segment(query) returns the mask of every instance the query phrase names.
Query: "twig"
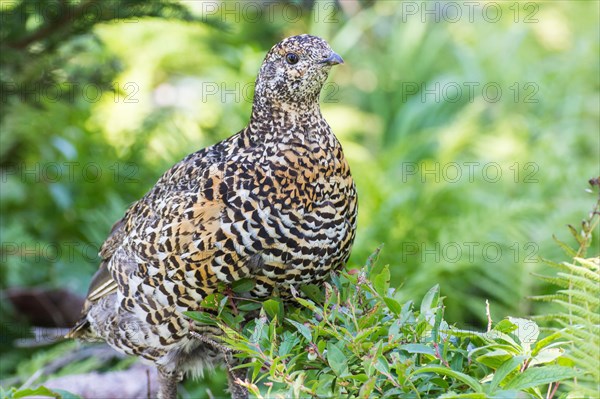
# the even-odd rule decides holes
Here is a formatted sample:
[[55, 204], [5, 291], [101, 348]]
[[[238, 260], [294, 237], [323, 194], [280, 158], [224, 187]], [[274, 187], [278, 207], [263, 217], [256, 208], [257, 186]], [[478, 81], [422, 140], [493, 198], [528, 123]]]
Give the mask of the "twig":
[[24, 389], [28, 387], [39, 378], [45, 375], [49, 375], [66, 366], [73, 363], [87, 358], [94, 357], [103, 361], [113, 358], [123, 358], [124, 356], [115, 351], [107, 345], [102, 345], [98, 346], [93, 346], [74, 351], [64, 356], [54, 360], [38, 370], [31, 376], [27, 379], [19, 389]]
[[237, 307], [233, 298], [234, 297], [234, 293], [232, 289], [229, 286], [225, 291], [224, 293], [227, 297], [233, 314], [237, 316], [239, 313]]
[[327, 363], [327, 361], [324, 356], [320, 352], [317, 345], [311, 342], [309, 348], [309, 353], [311, 349], [314, 351], [318, 358], [320, 358], [323, 362]]
[[190, 335], [196, 339], [206, 344], [207, 344], [220, 351], [224, 354], [229, 354], [234, 352], [233, 350], [214, 340], [204, 335], [202, 335], [194, 331], [190, 331]]
[[560, 383], [558, 380], [553, 387], [553, 383], [550, 383], [548, 389], [547, 396], [546, 394], [546, 399], [552, 399], [556, 393], [560, 384]]
[[26, 389], [30, 387], [32, 383], [42, 376], [44, 373], [44, 369], [38, 369], [35, 373], [30, 376], [22, 385], [19, 389], [20, 390]]
[[521, 373], [523, 373], [528, 367], [531, 361], [531, 359], [526, 359], [521, 367], [520, 372]]
[[76, 7], [71, 11], [62, 10], [63, 14], [52, 22], [29, 35], [21, 39], [11, 43], [7, 43], [7, 46], [17, 50], [22, 49], [35, 42], [45, 38], [58, 30], [63, 28], [73, 22], [77, 18], [84, 14], [88, 10], [90, 5], [96, 3], [98, 0], [89, 0]]
[[151, 399], [151, 387], [150, 374], [149, 369], [146, 369], [147, 383], [147, 399]]
[[492, 325], [492, 320], [490, 311], [490, 307], [489, 302], [486, 298], [486, 314], [488, 323], [487, 326], [487, 331], [488, 333], [491, 331]]
[[[582, 222], [582, 229], [584, 233], [583, 239], [580, 241], [576, 238], [580, 245], [575, 257], [576, 258], [584, 257], [591, 243], [592, 237], [591, 232], [595, 230], [596, 226], [600, 221], [598, 217], [600, 214], [600, 177], [589, 179], [589, 183], [592, 187], [597, 186], [598, 188], [598, 198], [594, 206], [587, 219]], [[568, 307], [569, 315], [569, 323], [573, 325], [572, 304], [573, 297], [571, 293], [568, 296], [569, 309]], [[572, 292], [573, 286], [573, 279], [569, 277], [569, 292]], [[578, 262], [575, 258], [572, 262]]]
[[449, 368], [450, 366], [448, 362], [442, 357], [440, 352], [439, 350], [439, 346], [437, 342], [433, 342], [433, 344], [435, 351], [435, 355], [445, 366]]

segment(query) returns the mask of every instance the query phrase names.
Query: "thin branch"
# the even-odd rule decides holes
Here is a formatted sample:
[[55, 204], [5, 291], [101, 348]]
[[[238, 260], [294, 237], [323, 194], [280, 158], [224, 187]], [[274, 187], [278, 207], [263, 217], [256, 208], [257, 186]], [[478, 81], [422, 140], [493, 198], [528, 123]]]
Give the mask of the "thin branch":
[[[99, 1], [97, 0], [89, 0], [76, 7], [70, 12], [65, 12], [58, 18], [29, 35], [21, 39], [11, 43], [7, 43], [7, 46], [14, 49], [21, 50], [33, 43], [49, 36], [55, 32], [66, 27], [86, 12], [90, 5]], [[67, 11], [63, 9], [62, 11]]]
[[492, 320], [490, 311], [490, 307], [489, 302], [486, 298], [486, 314], [488, 323], [487, 326], [487, 331], [488, 333], [491, 331], [492, 327]]

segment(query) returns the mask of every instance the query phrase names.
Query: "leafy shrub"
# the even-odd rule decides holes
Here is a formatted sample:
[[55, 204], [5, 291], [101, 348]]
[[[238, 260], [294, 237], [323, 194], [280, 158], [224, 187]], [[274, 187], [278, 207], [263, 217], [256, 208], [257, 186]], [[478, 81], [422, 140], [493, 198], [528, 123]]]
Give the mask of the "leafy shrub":
[[5, 392], [0, 388], [0, 393], [2, 398], [11, 399], [25, 398], [33, 396], [40, 397], [50, 397], [60, 399], [80, 399], [80, 397], [66, 391], [58, 389], [54, 390], [49, 389], [43, 386], [33, 389], [22, 389], [18, 390], [13, 388]]
[[[211, 313], [190, 312], [189, 316], [202, 323], [215, 323], [212, 314], [218, 313], [218, 323], [225, 332], [224, 341], [244, 363], [241, 367], [249, 367], [250, 382], [244, 383], [252, 393], [260, 398], [280, 394], [291, 397], [341, 397], [358, 398], [381, 397], [423, 398], [428, 397], [511, 398], [515, 397], [542, 398], [558, 386], [551, 384], [580, 375], [576, 369], [565, 366], [562, 333], [558, 332], [539, 340], [540, 329], [534, 321], [508, 317], [486, 331], [462, 330], [449, 325], [444, 319], [444, 307], [438, 284], [430, 289], [418, 307], [411, 301], [401, 304], [397, 299], [398, 291], [390, 287], [390, 268], [375, 264], [376, 252], [361, 270], [343, 271], [332, 276], [331, 283], [324, 283], [324, 289], [310, 284], [294, 295], [295, 306], [289, 306], [277, 297], [261, 303], [240, 299], [237, 307], [226, 306], [230, 299], [224, 294], [215, 294], [203, 300], [203, 307]], [[260, 315], [241, 328], [249, 313], [260, 307]], [[238, 286], [238, 293], [249, 288]]]
[[[276, 296], [261, 302], [236, 296], [252, 289], [254, 282], [246, 278], [202, 301], [205, 312], [188, 312], [188, 316], [201, 323], [217, 325], [224, 331], [223, 342], [241, 361], [240, 368], [249, 368], [249, 381], [239, 381], [257, 397], [305, 397], [392, 398], [553, 398], [558, 391], [559, 383], [566, 380], [570, 398], [593, 397], [598, 393], [599, 361], [600, 258], [583, 259], [592, 242], [592, 234], [600, 224], [600, 198], [579, 231], [569, 226], [579, 245], [576, 251], [558, 241], [574, 261], [559, 263], [546, 261], [552, 266], [560, 270], [556, 277], [541, 276], [544, 280], [564, 288], [553, 294], [533, 298], [557, 303], [560, 307], [556, 313], [533, 317], [538, 321], [559, 323], [544, 337], [539, 336], [542, 330], [534, 320], [508, 317], [493, 325], [489, 309], [486, 313], [488, 324], [486, 331], [462, 329], [449, 325], [444, 319], [445, 309], [438, 284], [431, 288], [418, 306], [411, 301], [400, 303], [398, 289], [390, 288], [390, 269], [376, 262], [379, 250], [369, 257], [364, 268], [338, 272], [321, 286], [306, 285], [287, 302]], [[66, 392], [51, 391], [43, 387], [34, 389], [0, 391], [1, 397], [16, 398], [34, 394], [59, 397], [75, 397]], [[600, 179], [590, 181], [597, 188]], [[30, 364], [40, 368], [39, 360]], [[54, 358], [49, 350], [44, 357]]]
[[[544, 261], [559, 272], [554, 276], [538, 276], [544, 280], [561, 288], [556, 293], [533, 297], [538, 300], [552, 302], [559, 305], [559, 310], [553, 313], [539, 316], [535, 319], [548, 323], [559, 324], [550, 331], [561, 333], [570, 343], [569, 350], [567, 356], [575, 365], [585, 371], [585, 375], [578, 379], [576, 384], [572, 384], [573, 392], [576, 397], [596, 397], [600, 392], [600, 258], [597, 253], [593, 258], [584, 259], [592, 241], [593, 233], [600, 223], [600, 197], [587, 218], [583, 220], [579, 230], [569, 225], [570, 231], [580, 247], [575, 251], [562, 241], [556, 240], [573, 261], [559, 263], [548, 260]], [[600, 177], [589, 181], [597, 190], [600, 186]]]

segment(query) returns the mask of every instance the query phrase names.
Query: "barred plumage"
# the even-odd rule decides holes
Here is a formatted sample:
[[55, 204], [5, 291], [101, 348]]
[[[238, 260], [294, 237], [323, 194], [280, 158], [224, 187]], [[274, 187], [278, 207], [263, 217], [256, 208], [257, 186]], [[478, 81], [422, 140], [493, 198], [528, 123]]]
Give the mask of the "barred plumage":
[[[103, 260], [91, 284], [81, 320], [69, 335], [87, 340], [102, 339], [120, 351], [154, 361], [163, 377], [162, 397], [175, 397], [174, 382], [184, 373], [225, 361], [226, 354], [208, 343], [198, 341], [189, 332], [199, 328], [182, 315], [183, 311], [197, 309], [201, 299], [216, 289], [219, 283], [229, 284], [243, 278], [253, 278], [257, 283], [249, 295], [260, 297], [269, 296], [275, 287], [284, 295], [294, 286], [322, 281], [331, 270], [342, 268], [348, 258], [356, 229], [357, 195], [348, 164], [338, 141], [320, 112], [318, 98], [331, 66], [343, 62], [324, 40], [308, 34], [288, 38], [274, 46], [266, 56], [258, 75], [251, 118], [247, 127], [230, 138], [188, 156], [168, 170], [145, 196], [130, 207], [123, 218], [115, 224], [100, 253]], [[230, 382], [233, 396], [244, 397], [245, 390]]]

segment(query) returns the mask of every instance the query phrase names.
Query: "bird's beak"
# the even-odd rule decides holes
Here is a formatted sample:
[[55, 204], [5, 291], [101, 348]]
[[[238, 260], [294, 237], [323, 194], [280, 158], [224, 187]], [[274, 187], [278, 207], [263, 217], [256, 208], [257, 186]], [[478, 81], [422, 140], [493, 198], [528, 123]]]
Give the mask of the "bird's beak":
[[345, 63], [341, 56], [334, 52], [332, 52], [328, 57], [320, 62], [320, 63], [328, 65], [335, 65], [341, 64]]

